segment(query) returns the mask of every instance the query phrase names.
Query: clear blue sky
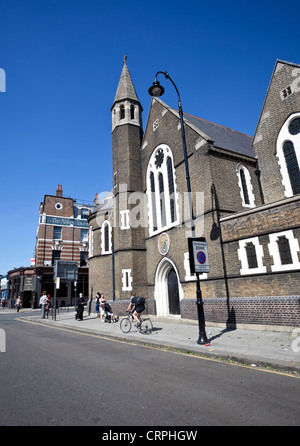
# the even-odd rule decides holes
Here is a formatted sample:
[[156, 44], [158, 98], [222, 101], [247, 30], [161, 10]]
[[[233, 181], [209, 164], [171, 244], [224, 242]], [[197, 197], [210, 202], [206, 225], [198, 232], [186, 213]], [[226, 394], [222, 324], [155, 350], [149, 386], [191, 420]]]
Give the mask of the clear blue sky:
[[[0, 67], [6, 72], [6, 93], [0, 92], [0, 139], [1, 159], [0, 190], [1, 194], [0, 245], [0, 273], [3, 274], [14, 267], [29, 266], [34, 249], [38, 219], [39, 205], [45, 194], [54, 194], [58, 183], [62, 185], [64, 194], [78, 199], [93, 200], [95, 193], [111, 190], [112, 183], [111, 116], [110, 112], [123, 65], [123, 55], [128, 55], [127, 64], [144, 110], [143, 120], [145, 125], [150, 105], [150, 97], [147, 92], [157, 70], [167, 70], [179, 89], [184, 111], [251, 135], [254, 133], [276, 59], [300, 63], [299, 1], [239, 1], [215, 2], [166, 0], [159, 2], [148, 1], [61, 0], [0, 0]], [[162, 78], [166, 91], [163, 100], [177, 109], [177, 97], [173, 86]]]

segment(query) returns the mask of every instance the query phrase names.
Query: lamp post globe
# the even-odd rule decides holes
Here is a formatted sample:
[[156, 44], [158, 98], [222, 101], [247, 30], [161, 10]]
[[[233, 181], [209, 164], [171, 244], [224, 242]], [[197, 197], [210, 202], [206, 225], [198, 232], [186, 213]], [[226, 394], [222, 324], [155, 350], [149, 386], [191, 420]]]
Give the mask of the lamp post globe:
[[153, 83], [153, 85], [148, 89], [148, 93], [152, 96], [154, 97], [158, 97], [164, 94], [164, 87], [160, 85], [160, 84], [156, 79]]

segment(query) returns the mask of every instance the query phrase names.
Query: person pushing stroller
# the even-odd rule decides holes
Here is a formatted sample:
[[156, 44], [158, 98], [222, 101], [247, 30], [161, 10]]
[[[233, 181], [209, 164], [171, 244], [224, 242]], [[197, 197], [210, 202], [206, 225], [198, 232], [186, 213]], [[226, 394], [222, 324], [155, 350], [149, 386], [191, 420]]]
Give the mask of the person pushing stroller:
[[115, 316], [113, 312], [110, 304], [106, 301], [104, 304], [104, 322], [109, 322], [109, 323], [113, 322], [114, 323], [118, 321], [118, 316]]

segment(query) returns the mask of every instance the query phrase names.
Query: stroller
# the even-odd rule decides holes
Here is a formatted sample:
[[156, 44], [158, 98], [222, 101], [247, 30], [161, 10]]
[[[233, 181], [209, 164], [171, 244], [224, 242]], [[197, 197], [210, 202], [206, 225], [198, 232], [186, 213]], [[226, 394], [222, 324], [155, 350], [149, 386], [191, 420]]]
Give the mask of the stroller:
[[108, 322], [109, 323], [113, 322], [113, 323], [118, 321], [119, 318], [113, 314], [112, 308], [108, 302], [105, 302], [104, 309], [104, 322]]

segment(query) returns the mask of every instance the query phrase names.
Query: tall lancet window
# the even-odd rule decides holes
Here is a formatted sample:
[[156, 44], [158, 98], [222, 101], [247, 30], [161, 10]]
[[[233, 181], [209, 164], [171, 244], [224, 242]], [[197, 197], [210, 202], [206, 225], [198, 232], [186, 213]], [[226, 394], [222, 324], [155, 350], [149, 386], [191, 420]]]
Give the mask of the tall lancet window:
[[252, 186], [250, 173], [248, 169], [242, 164], [239, 164], [236, 170], [238, 178], [238, 182], [240, 190], [240, 193], [242, 201], [242, 205], [245, 207], [255, 207], [255, 199]]
[[300, 193], [300, 172], [299, 168], [300, 164], [300, 113], [298, 112], [292, 114], [284, 123], [278, 135], [276, 149], [276, 155], [280, 169], [285, 196], [290, 197]]
[[153, 152], [148, 165], [147, 174], [147, 190], [149, 221], [149, 229], [150, 235], [160, 232], [178, 224], [179, 222], [178, 199], [175, 170], [174, 167], [172, 151], [167, 145], [161, 144]]
[[169, 203], [170, 207], [171, 223], [173, 223], [176, 219], [175, 199], [174, 179], [172, 160], [169, 156], [167, 159], [168, 185], [169, 185]]
[[125, 106], [122, 104], [120, 107], [120, 120], [125, 119]]
[[300, 193], [300, 174], [299, 167], [296, 154], [295, 151], [294, 144], [290, 141], [286, 141], [283, 146], [283, 151], [286, 163], [287, 170], [293, 194], [297, 194]]

